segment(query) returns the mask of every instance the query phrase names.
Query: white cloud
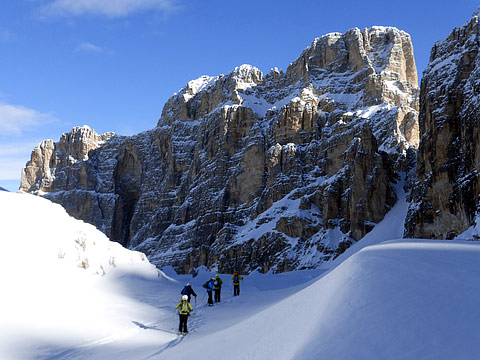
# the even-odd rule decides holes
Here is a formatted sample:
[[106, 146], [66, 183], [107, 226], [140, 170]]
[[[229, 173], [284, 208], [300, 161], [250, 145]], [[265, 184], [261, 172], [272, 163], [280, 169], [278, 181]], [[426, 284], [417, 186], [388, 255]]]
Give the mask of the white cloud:
[[[30, 154], [26, 154], [26, 156], [19, 158], [12, 158], [0, 159], [0, 166], [1, 164], [0, 173], [0, 181], [11, 180], [15, 180], [19, 181], [21, 177], [22, 169], [30, 159]], [[29, 151], [33, 150], [33, 148]]]
[[[41, 143], [41, 140], [30, 140], [26, 140], [14, 141], [7, 141], [3, 140], [0, 144], [0, 160], [8, 158], [12, 159], [20, 156], [25, 157], [22, 155], [26, 154], [29, 155], [33, 150], [36, 147]], [[29, 158], [22, 159], [24, 164]]]
[[76, 16], [85, 15], [98, 15], [110, 17], [124, 17], [133, 13], [152, 10], [161, 11], [167, 11], [173, 9], [175, 0], [53, 0], [42, 8], [41, 12], [47, 16], [65, 16], [72, 15]]
[[0, 147], [0, 181], [12, 181], [10, 180], [20, 181], [21, 173], [22, 169], [30, 158], [31, 153], [38, 144], [40, 142], [34, 140], [28, 141], [10, 141], [6, 142], [2, 140]]
[[53, 117], [49, 114], [42, 113], [36, 110], [30, 109], [23, 106], [0, 103], [0, 135], [21, 135], [23, 132], [53, 121]]
[[37, 139], [43, 137], [38, 132], [57, 121], [52, 115], [44, 113], [22, 106], [9, 104], [0, 100], [0, 179], [2, 182], [7, 181], [20, 181], [21, 170], [30, 159], [30, 155], [32, 151], [40, 141]]
[[76, 50], [80, 52], [95, 52], [97, 53], [104, 52], [104, 49], [101, 47], [88, 42], [83, 42], [78, 46]]

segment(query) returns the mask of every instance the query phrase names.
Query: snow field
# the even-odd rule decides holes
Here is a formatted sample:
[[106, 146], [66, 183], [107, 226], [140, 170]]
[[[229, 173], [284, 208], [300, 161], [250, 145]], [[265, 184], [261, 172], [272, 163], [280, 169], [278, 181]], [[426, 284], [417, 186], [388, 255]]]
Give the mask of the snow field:
[[[480, 351], [480, 335], [478, 331], [480, 287], [480, 243], [471, 240], [439, 241], [412, 239], [384, 241], [400, 234], [407, 207], [400, 181], [397, 187], [399, 202], [367, 236], [332, 263], [332, 268], [277, 274], [252, 273], [243, 279], [240, 297], [233, 297], [231, 274], [220, 274], [224, 282], [221, 304], [206, 307], [206, 292], [201, 286], [212, 274], [202, 267], [196, 276], [178, 275], [171, 269], [156, 270], [141, 254], [123, 249], [89, 225], [69, 217], [61, 207], [41, 198], [22, 194], [0, 193], [0, 213], [1, 269], [3, 289], [0, 311], [0, 351], [3, 359], [126, 359], [343, 359], [476, 359]], [[174, 309], [180, 298], [180, 291], [187, 282], [191, 283], [198, 296], [189, 325], [190, 334], [184, 337], [176, 334], [178, 322]]]
[[480, 245], [471, 243], [421, 240], [398, 240], [366, 248], [353, 255], [335, 269], [303, 289], [298, 289], [289, 296], [278, 296], [279, 302], [271, 305], [259, 312], [252, 311], [250, 316], [232, 326], [221, 329], [209, 335], [192, 337], [177, 347], [166, 350], [158, 359], [183, 359], [193, 357], [203, 359], [353, 359], [475, 359], [480, 350], [480, 335], [477, 331], [480, 308], [476, 305], [480, 291], [480, 285], [478, 263], [480, 259]]

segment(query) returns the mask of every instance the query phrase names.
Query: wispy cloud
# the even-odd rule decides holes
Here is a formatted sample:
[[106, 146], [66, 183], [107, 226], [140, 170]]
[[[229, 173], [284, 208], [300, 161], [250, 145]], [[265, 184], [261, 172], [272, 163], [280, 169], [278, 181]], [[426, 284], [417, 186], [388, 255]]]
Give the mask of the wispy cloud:
[[133, 13], [148, 11], [170, 11], [175, 7], [174, 3], [179, 0], [53, 0], [46, 5], [41, 9], [41, 13], [45, 16], [70, 16], [93, 15], [97, 15], [115, 18], [118, 17], [125, 17]]
[[12, 105], [0, 99], [0, 180], [4, 185], [6, 180], [15, 183], [20, 182], [21, 171], [30, 157], [31, 152], [41, 140], [38, 140], [39, 134], [32, 130], [38, 130], [48, 124], [48, 126], [58, 122], [51, 114], [45, 113], [19, 105]]
[[101, 47], [88, 42], [84, 42], [80, 44], [76, 49], [77, 52], [87, 52], [100, 53], [105, 51], [105, 49]]
[[[2, 140], [2, 143], [0, 147], [0, 159], [16, 157], [17, 155], [25, 153], [30, 154], [33, 149], [44, 140], [36, 140], [32, 139], [20, 140], [13, 139], [13, 140], [6, 141]], [[27, 160], [21, 160], [25, 163]]]
[[4, 103], [0, 103], [0, 135], [6, 136], [15, 135], [20, 135], [26, 131], [31, 130], [36, 127], [42, 126], [43, 124], [52, 122], [54, 120], [51, 114], [42, 113], [38, 111], [21, 106]]
[[30, 155], [34, 147], [28, 149], [24, 149], [20, 152], [14, 156], [4, 157], [5, 158], [0, 157], [0, 163], [1, 167], [0, 172], [0, 180], [19, 180], [21, 177], [22, 170], [30, 159]]
[[6, 142], [2, 140], [2, 143], [0, 147], [0, 181], [8, 181], [12, 180], [19, 181], [20, 179], [22, 169], [30, 158], [31, 153], [36, 146], [38, 145], [39, 141], [8, 141]]

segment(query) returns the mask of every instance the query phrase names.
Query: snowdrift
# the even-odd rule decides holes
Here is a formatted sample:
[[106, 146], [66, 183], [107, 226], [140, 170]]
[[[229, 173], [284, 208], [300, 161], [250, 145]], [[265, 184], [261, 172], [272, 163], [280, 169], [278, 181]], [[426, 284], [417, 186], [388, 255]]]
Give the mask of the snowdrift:
[[143, 319], [147, 313], [158, 310], [136, 302], [125, 295], [121, 280], [129, 277], [158, 278], [159, 274], [155, 267], [149, 263], [144, 254], [127, 250], [118, 244], [110, 242], [105, 235], [90, 225], [71, 218], [62, 207], [40, 197], [24, 194], [0, 192], [0, 272], [2, 276], [2, 305], [0, 309], [0, 351], [2, 359], [16, 359], [29, 358], [32, 351], [38, 356], [46, 345], [63, 347], [108, 335], [131, 327], [130, 318]]
[[399, 240], [365, 248], [307, 288], [264, 311], [238, 324], [205, 337], [193, 338], [187, 345], [165, 351], [161, 359], [199, 358], [204, 359], [435, 359], [476, 359], [480, 351], [480, 335], [478, 331], [480, 284], [480, 245], [475, 243], [417, 240]]

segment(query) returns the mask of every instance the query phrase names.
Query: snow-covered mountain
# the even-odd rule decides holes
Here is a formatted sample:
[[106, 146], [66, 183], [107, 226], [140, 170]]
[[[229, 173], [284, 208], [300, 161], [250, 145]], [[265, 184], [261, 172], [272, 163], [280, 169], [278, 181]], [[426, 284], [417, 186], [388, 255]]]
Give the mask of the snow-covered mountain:
[[178, 272], [189, 272], [202, 264], [228, 272], [236, 268], [248, 271], [256, 269], [279, 271], [312, 267], [331, 260], [371, 230], [396, 202], [394, 187], [399, 178], [396, 171], [407, 171], [407, 154], [418, 145], [418, 82], [410, 36], [404, 32], [390, 27], [373, 27], [365, 30], [353, 29], [344, 34], [334, 33], [317, 38], [285, 72], [274, 69], [266, 75], [253, 66], [242, 65], [227, 74], [214, 77], [204, 76], [191, 82], [168, 100], [155, 129], [130, 137], [97, 134], [87, 127], [73, 129], [71, 133], [63, 135], [59, 142], [47, 141], [38, 146], [23, 171], [21, 190], [42, 195], [64, 206], [71, 215], [95, 225], [111, 239], [143, 252], [158, 266], [173, 265]]
[[[93, 223], [110, 237], [131, 247], [145, 250], [156, 264], [173, 264], [180, 273], [195, 268], [195, 275], [178, 275], [170, 267], [158, 272], [142, 253], [126, 250], [90, 225], [69, 217], [63, 207], [32, 195], [0, 192], [0, 270], [2, 274], [2, 305], [0, 309], [0, 355], [7, 359], [267, 359], [477, 359], [480, 352], [480, 335], [478, 329], [480, 286], [480, 227], [478, 210], [477, 142], [478, 14], [432, 49], [432, 61], [422, 80], [419, 153], [412, 193], [404, 193], [415, 169], [412, 150], [416, 144], [416, 79], [409, 35], [392, 28], [355, 29], [344, 34], [330, 34], [315, 40], [285, 72], [274, 70], [266, 76], [252, 66], [241, 66], [224, 76], [195, 79], [168, 101], [156, 129], [131, 137], [97, 134], [88, 127], [76, 128], [56, 143], [48, 140], [37, 147], [25, 169], [21, 189], [53, 199], [72, 213]], [[177, 320], [173, 312], [182, 286], [189, 281], [197, 292], [187, 337], [176, 335]], [[203, 264], [220, 269], [224, 284], [221, 304], [208, 308], [201, 284], [213, 275]], [[229, 270], [235, 266], [248, 270], [270, 270], [266, 275], [256, 271], [244, 276], [239, 297], [233, 297]], [[405, 224], [411, 235], [456, 238], [450, 241], [402, 238]], [[316, 269], [280, 273], [275, 271], [312, 267]]]

